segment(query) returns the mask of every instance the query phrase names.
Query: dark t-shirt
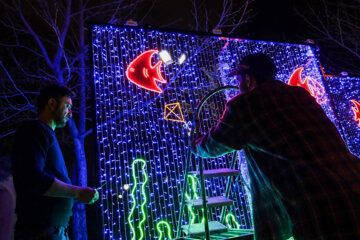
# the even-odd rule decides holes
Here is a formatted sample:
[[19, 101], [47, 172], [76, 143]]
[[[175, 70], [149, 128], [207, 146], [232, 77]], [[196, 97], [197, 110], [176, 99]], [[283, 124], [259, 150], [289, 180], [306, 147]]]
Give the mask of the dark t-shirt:
[[14, 144], [14, 150], [12, 159], [14, 184], [17, 196], [16, 203], [17, 223], [17, 227], [22, 226], [26, 227], [37, 226], [67, 226], [72, 213], [73, 198], [49, 197], [43, 195], [51, 186], [55, 178], [67, 183], [71, 184], [64, 161], [62, 153], [54, 132], [49, 126], [38, 120], [25, 122], [17, 131]]

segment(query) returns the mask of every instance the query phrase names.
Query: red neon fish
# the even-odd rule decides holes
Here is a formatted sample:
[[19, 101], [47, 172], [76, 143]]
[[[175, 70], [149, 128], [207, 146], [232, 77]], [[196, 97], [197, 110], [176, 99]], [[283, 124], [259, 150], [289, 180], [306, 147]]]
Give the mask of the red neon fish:
[[163, 62], [161, 61], [157, 62], [153, 67], [151, 63], [151, 59], [152, 55], [159, 52], [158, 50], [149, 50], [142, 53], [131, 62], [128, 67], [126, 73], [127, 78], [132, 82], [139, 86], [148, 90], [156, 92], [161, 93], [163, 92], [161, 88], [157, 85], [156, 81], [163, 83], [167, 83], [167, 81], [162, 77], [160, 68]]
[[[289, 77], [288, 85], [301, 87], [308, 91], [315, 99], [316, 97], [316, 101], [320, 104], [324, 103], [326, 101], [324, 88], [316, 81], [312, 78], [310, 77], [306, 77], [304, 81], [302, 80], [301, 75], [301, 74], [304, 69], [303, 67], [298, 67], [300, 68], [295, 69], [290, 78]], [[311, 80], [311, 85], [310, 83]]]
[[360, 128], [360, 103], [355, 100], [350, 100], [355, 106], [356, 107], [352, 107], [353, 113], [354, 111], [355, 119], [354, 117], [355, 121], [359, 121], [359, 125], [358, 125]]

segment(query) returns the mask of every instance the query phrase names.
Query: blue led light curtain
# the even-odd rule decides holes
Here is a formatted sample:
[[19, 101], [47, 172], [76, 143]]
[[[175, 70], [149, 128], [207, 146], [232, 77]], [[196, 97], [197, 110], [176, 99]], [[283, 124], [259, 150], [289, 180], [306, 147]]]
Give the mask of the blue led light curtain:
[[[171, 237], [175, 237], [179, 216], [181, 189], [184, 178], [185, 159], [188, 149], [188, 133], [197, 103], [210, 91], [225, 85], [237, 85], [235, 78], [227, 78], [226, 75], [244, 55], [257, 52], [265, 52], [273, 58], [279, 71], [277, 75], [277, 79], [287, 82], [297, 68], [303, 67], [302, 78], [307, 79], [330, 119], [336, 124], [327, 93], [323, 91], [324, 85], [315, 53], [312, 46], [226, 38], [134, 28], [96, 25], [92, 27], [92, 46], [95, 95], [96, 129], [99, 153], [100, 181], [104, 185], [101, 201], [104, 239], [159, 239], [160, 235], [165, 236], [165, 232], [170, 228]], [[136, 84], [129, 79], [136, 75], [140, 68], [129, 66], [137, 57], [148, 50], [167, 51], [172, 60], [160, 65], [161, 75], [167, 83], [155, 81], [162, 93], [151, 91]], [[230, 196], [235, 202], [234, 206], [226, 210], [226, 214], [234, 214], [238, 225], [230, 223], [233, 227], [238, 226], [243, 229], [252, 229], [250, 203], [251, 197], [243, 181], [235, 177]], [[203, 132], [209, 130], [221, 115], [227, 100], [236, 94], [236, 91], [227, 91], [215, 95], [205, 103], [200, 113], [199, 121]], [[227, 178], [215, 178], [206, 181], [207, 195], [212, 196], [224, 195]], [[140, 70], [144, 76], [155, 76], [160, 59], [159, 53], [155, 52], [151, 57], [147, 66], [143, 65]], [[205, 160], [205, 169], [212, 169], [230, 166], [231, 156], [224, 156], [220, 158]], [[196, 222], [202, 221], [186, 208], [182, 224], [186, 224], [193, 219]], [[246, 162], [240, 156], [236, 167], [242, 170], [243, 177], [247, 183]], [[221, 208], [210, 211], [211, 220], [219, 220]], [[191, 170], [197, 170], [196, 163], [198, 159], [194, 158], [191, 163]], [[186, 56], [183, 62], [179, 61], [182, 55]], [[128, 67], [130, 76], [125, 76]], [[157, 223], [160, 229], [162, 233], [157, 230]]]
[[[327, 77], [327, 81], [329, 86], [329, 90], [334, 103], [335, 109], [340, 122], [342, 128], [340, 129], [344, 139], [350, 151], [354, 154], [360, 157], [360, 122], [355, 120], [355, 114], [352, 108], [356, 108], [356, 104], [350, 100], [354, 100], [360, 103], [360, 78], [344, 77]], [[360, 118], [360, 112], [357, 117]], [[360, 111], [360, 108], [357, 109]]]

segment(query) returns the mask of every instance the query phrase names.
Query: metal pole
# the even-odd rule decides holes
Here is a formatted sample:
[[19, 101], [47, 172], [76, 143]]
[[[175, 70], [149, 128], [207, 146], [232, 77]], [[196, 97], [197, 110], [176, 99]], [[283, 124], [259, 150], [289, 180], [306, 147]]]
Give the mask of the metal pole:
[[203, 204], [204, 216], [204, 220], [205, 232], [206, 240], [210, 240], [210, 234], [208, 222], [207, 205], [206, 196], [206, 192], [204, 179], [203, 166], [203, 159], [201, 158], [200, 162], [199, 160], [200, 177], [201, 193]]
[[[229, 176], [228, 179], [227, 186], [226, 184], [225, 197], [228, 198], [229, 196], [230, 190], [231, 188], [232, 176]], [[231, 169], [234, 169], [235, 167], [237, 152], [236, 150], [233, 154], [231, 165]], [[223, 224], [225, 219], [225, 210], [226, 206], [223, 206], [222, 208], [220, 222], [221, 223]]]

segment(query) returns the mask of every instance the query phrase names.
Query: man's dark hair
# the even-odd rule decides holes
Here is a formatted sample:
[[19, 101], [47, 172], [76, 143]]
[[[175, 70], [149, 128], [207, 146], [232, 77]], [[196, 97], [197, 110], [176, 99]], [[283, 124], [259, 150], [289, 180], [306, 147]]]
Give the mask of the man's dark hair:
[[260, 84], [267, 81], [272, 80], [274, 79], [277, 71], [276, 66], [273, 60], [267, 55], [263, 53], [254, 53], [256, 54], [251, 54], [244, 57], [240, 62], [237, 68], [231, 72], [228, 76], [230, 77], [239, 74], [244, 78], [246, 73], [254, 76], [256, 78], [257, 84]]
[[63, 97], [65, 96], [70, 97], [70, 98], [75, 96], [74, 92], [69, 88], [63, 85], [52, 84], [45, 87], [40, 91], [40, 94], [37, 99], [37, 105], [36, 103], [38, 113], [40, 113], [45, 107], [48, 102], [49, 99], [53, 98], [58, 101], [59, 100]]

